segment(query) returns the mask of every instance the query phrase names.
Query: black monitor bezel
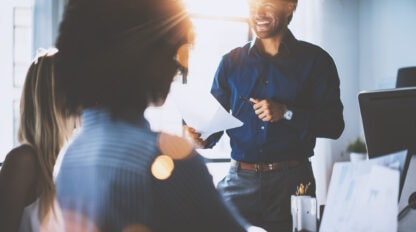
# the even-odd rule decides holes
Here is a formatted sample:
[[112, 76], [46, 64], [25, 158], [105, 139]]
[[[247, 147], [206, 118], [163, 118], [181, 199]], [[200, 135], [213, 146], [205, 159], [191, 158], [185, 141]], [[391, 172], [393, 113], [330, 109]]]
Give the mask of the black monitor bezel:
[[[379, 118], [373, 117], [375, 112], [369, 112], [374, 109], [367, 109], [366, 107], [373, 103], [381, 101], [385, 99], [389, 100], [393, 99], [414, 97], [416, 103], [416, 87], [408, 87], [406, 88], [400, 88], [379, 90], [367, 91], [360, 92], [358, 96], [359, 103], [365, 138], [369, 157], [371, 158], [380, 156], [406, 149], [411, 149], [411, 147], [404, 146], [390, 149], [382, 151], [378, 150], [377, 144], [373, 141], [375, 136], [379, 136], [377, 134], [371, 126], [374, 122], [374, 120], [380, 120]], [[390, 115], [384, 121], [389, 121], [392, 125], [396, 123], [401, 122], [401, 118], [400, 114], [394, 106], [382, 105], [386, 108]], [[416, 114], [416, 104], [414, 109], [403, 109], [406, 110], [412, 110], [413, 113]], [[378, 115], [378, 117], [382, 117], [386, 115]], [[416, 131], [412, 132], [416, 137]], [[410, 127], [416, 126], [416, 125], [410, 125]], [[416, 116], [415, 121], [416, 123]]]

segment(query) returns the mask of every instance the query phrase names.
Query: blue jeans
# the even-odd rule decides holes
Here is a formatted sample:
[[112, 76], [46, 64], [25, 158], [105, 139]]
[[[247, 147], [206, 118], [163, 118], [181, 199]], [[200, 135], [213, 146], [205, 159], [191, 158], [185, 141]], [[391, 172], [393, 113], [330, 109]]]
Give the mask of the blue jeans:
[[259, 172], [239, 169], [237, 166], [231, 166], [228, 175], [219, 182], [217, 187], [225, 199], [235, 206], [239, 212], [249, 223], [263, 228], [270, 232], [292, 232], [292, 220], [290, 204], [291, 195], [295, 195], [298, 187], [301, 183], [305, 185], [311, 183], [306, 194], [315, 197], [316, 187], [315, 181], [310, 161], [306, 161], [296, 167], [290, 168], [286, 168], [276, 171]]

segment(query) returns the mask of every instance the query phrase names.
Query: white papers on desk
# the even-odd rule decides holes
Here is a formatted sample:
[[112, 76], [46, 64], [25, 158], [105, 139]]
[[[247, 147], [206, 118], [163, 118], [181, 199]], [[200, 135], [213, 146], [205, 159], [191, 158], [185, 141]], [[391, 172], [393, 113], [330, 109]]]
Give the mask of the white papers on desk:
[[402, 151], [393, 154], [365, 161], [335, 163], [329, 187], [325, 209], [320, 228], [320, 232], [366, 232], [370, 231], [381, 232], [388, 232], [397, 231], [398, 199], [400, 172], [403, 168], [404, 163], [407, 151]]
[[172, 85], [171, 95], [177, 106], [179, 111], [182, 115], [183, 119], [186, 123], [188, 125], [196, 129], [197, 132], [201, 133], [201, 138], [205, 139], [210, 135], [216, 132], [242, 126], [243, 123], [226, 111], [212, 95], [208, 92], [202, 92], [192, 87], [181, 85]]

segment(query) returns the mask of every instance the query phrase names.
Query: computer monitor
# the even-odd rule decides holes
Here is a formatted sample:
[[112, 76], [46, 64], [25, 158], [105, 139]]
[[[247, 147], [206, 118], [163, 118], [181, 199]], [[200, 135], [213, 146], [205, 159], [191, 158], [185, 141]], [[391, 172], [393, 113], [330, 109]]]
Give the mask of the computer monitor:
[[399, 196], [401, 196], [403, 186], [409, 171], [409, 164], [412, 156], [416, 154], [416, 87], [411, 87], [407, 88], [403, 88], [380, 90], [361, 92], [358, 96], [365, 137], [369, 159], [403, 150], [408, 151], [404, 168], [401, 173], [399, 192]]
[[415, 152], [416, 138], [416, 87], [410, 87], [408, 88], [403, 88], [380, 90], [360, 92], [358, 96], [365, 137], [369, 158], [380, 156], [407, 149], [411, 152]]

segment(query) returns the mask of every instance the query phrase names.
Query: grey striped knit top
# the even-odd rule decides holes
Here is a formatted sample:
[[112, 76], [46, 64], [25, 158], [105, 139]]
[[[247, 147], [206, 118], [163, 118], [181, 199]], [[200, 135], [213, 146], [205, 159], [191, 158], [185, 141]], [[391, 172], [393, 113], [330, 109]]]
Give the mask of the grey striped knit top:
[[82, 128], [69, 146], [64, 156], [56, 182], [58, 200], [61, 207], [67, 228], [74, 231], [82, 230], [87, 231], [174, 231], [208, 231], [212, 232], [223, 231], [244, 231], [247, 225], [223, 199], [216, 190], [210, 175], [202, 157], [196, 153], [184, 139], [166, 134], [152, 132], [144, 118], [140, 118], [135, 122], [113, 119], [108, 111], [94, 109], [88, 109], [82, 113]]

